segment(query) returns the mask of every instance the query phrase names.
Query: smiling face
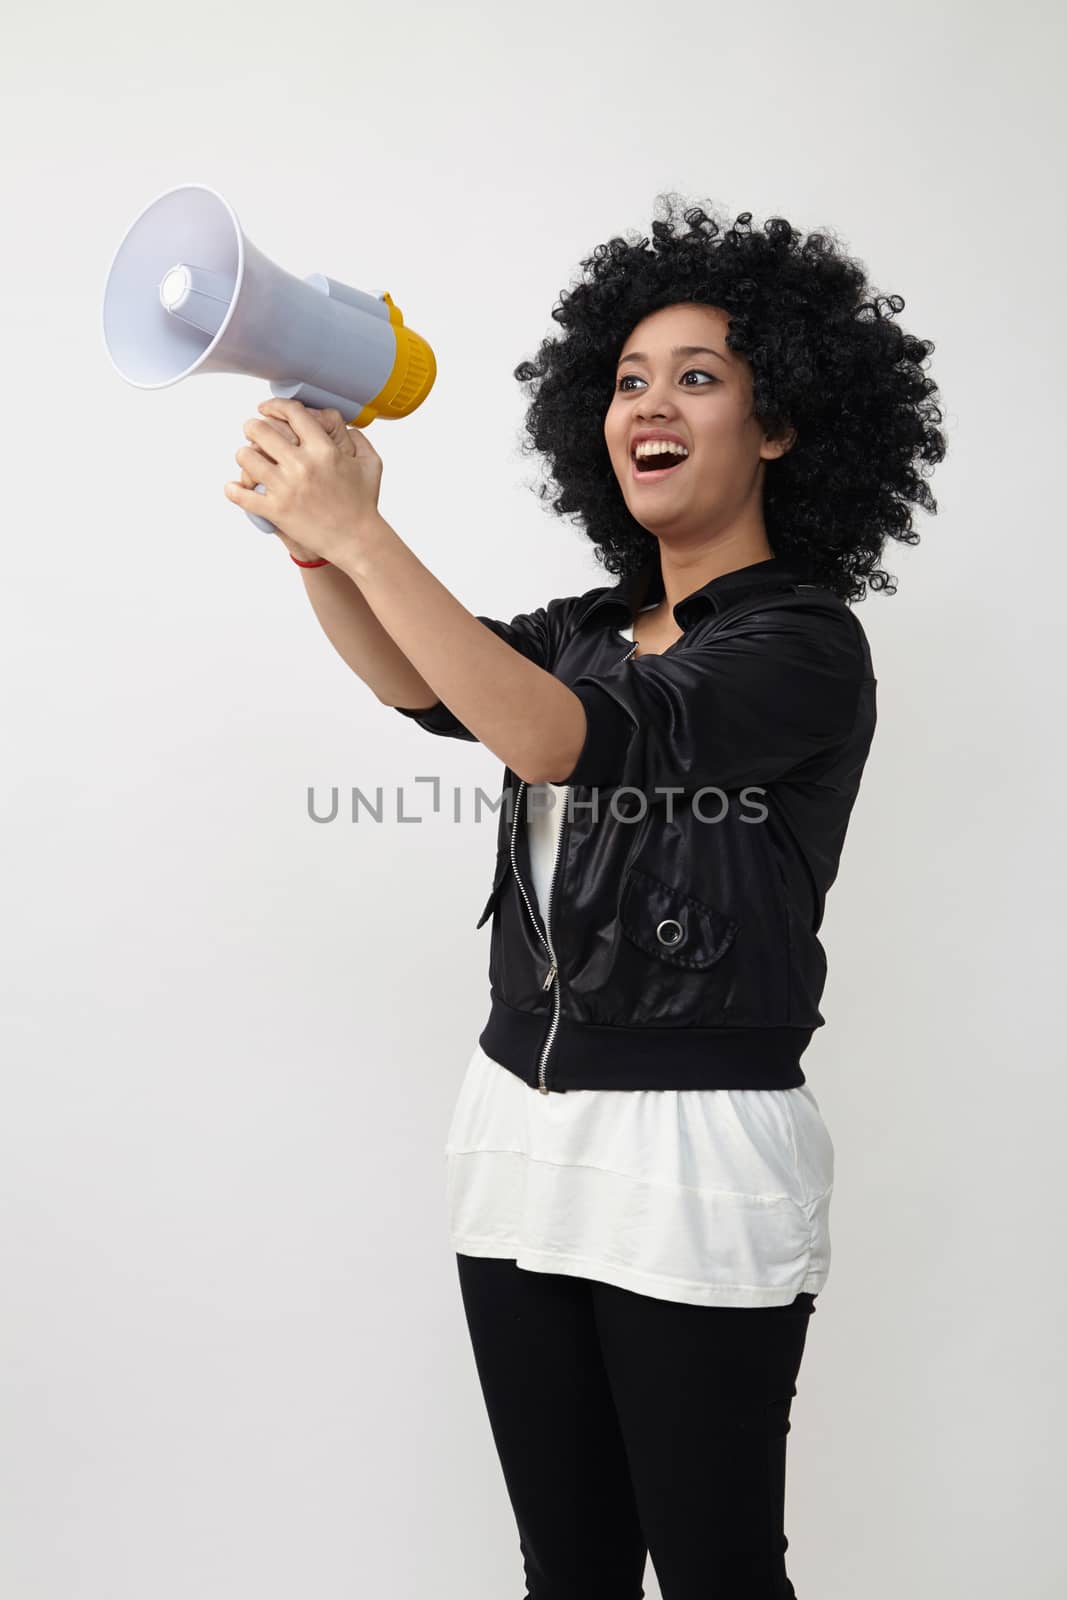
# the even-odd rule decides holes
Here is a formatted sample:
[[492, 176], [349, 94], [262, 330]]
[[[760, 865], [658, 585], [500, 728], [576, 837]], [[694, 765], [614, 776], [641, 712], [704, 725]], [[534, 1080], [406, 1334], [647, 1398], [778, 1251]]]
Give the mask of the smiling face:
[[[700, 539], [753, 521], [761, 525], [764, 462], [782, 455], [795, 435], [771, 442], [753, 415], [751, 369], [747, 361], [725, 345], [730, 316], [718, 308], [685, 301], [660, 309], [641, 320], [625, 339], [615, 375], [615, 391], [605, 416], [604, 433], [612, 465], [630, 513], [648, 532], [684, 542], [688, 536]], [[687, 447], [688, 457], [670, 470], [676, 455], [656, 456], [652, 474], [646, 477], [632, 458], [634, 436], [644, 431], [672, 433]]]

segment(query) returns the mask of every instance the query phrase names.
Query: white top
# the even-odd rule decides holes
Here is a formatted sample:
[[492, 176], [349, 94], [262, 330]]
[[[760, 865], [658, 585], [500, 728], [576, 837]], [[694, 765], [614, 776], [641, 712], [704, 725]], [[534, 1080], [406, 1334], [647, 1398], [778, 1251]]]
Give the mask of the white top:
[[[514, 1259], [520, 1267], [596, 1279], [654, 1297], [702, 1305], [761, 1306], [788, 1304], [798, 1292], [820, 1292], [830, 1265], [829, 1207], [833, 1184], [833, 1144], [809, 1084], [788, 1089], [578, 1090], [542, 1095], [475, 1045], [458, 1094], [446, 1142], [450, 1242], [457, 1253]], [[532, 875], [540, 909], [546, 904], [565, 802], [566, 786], [534, 785], [555, 797], [531, 804], [529, 819]], [[632, 627], [619, 634], [632, 642]]]

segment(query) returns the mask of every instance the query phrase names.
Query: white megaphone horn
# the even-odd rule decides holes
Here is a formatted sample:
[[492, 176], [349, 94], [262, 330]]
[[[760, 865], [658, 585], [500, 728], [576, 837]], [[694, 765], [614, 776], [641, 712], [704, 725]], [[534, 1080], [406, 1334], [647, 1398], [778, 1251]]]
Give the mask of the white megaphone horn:
[[[200, 372], [240, 373], [269, 380], [273, 394], [317, 409], [336, 408], [350, 426], [364, 427], [376, 417], [397, 418], [411, 414], [427, 396], [436, 377], [436, 361], [429, 343], [403, 324], [403, 316], [386, 291], [367, 293], [315, 272], [301, 280], [278, 266], [247, 239], [231, 206], [210, 187], [191, 183], [164, 192], [142, 211], [125, 235], [111, 263], [104, 292], [102, 333], [117, 373], [138, 389], [164, 388]], [[246, 513], [263, 532], [278, 532], [268, 519]]]

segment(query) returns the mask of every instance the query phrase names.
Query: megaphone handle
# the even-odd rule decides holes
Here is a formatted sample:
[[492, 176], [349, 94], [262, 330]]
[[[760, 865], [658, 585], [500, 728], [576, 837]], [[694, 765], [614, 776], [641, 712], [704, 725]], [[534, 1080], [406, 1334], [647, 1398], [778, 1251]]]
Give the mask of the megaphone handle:
[[[246, 510], [246, 515], [253, 524], [261, 531], [268, 534], [278, 534], [278, 528], [265, 517], [261, 517]], [[254, 491], [262, 494], [266, 493], [265, 485], [257, 484]]]

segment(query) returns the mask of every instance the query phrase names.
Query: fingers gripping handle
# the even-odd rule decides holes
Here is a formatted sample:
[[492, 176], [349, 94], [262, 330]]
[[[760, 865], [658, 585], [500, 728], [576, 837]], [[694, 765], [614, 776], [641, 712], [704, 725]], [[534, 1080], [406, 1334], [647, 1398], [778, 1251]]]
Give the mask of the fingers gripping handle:
[[[337, 410], [350, 426], [363, 409], [353, 403], [351, 397], [341, 396], [305, 383], [281, 385], [272, 383], [271, 388], [276, 397], [297, 400], [307, 409], [320, 411]], [[253, 524], [264, 533], [277, 534], [278, 528], [265, 517], [246, 511], [246, 515]], [[258, 484], [254, 486], [257, 493], [266, 494], [265, 485]]]

